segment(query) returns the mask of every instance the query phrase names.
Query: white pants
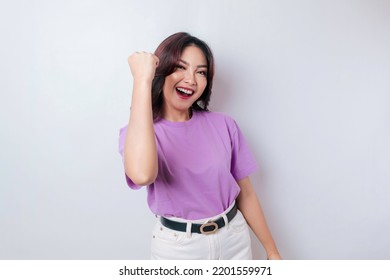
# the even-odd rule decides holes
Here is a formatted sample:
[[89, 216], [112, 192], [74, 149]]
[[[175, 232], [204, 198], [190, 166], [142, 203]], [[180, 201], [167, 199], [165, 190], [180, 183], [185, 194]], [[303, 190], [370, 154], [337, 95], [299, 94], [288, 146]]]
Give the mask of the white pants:
[[222, 260], [236, 259], [241, 260], [245, 260], [252, 259], [251, 245], [249, 232], [249, 228], [241, 212], [238, 210], [236, 215], [232, 221], [214, 233], [207, 235], [189, 232], [191, 222], [200, 224], [205, 223], [210, 220], [214, 220], [220, 217], [224, 217], [226, 223], [226, 214], [234, 205], [218, 216], [203, 220], [191, 221], [175, 218], [169, 218], [171, 220], [188, 223], [187, 232], [182, 232], [169, 229], [162, 225], [159, 218], [153, 230], [153, 236], [151, 244], [151, 259], [155, 260], [160, 259], [171, 260], [176, 259], [189, 260], [196, 259], [203, 260], [207, 259]]

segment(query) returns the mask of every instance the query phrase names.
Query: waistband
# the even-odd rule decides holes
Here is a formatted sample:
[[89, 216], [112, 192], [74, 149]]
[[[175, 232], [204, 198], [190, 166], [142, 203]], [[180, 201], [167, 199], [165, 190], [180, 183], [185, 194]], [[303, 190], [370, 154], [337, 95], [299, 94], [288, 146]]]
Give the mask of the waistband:
[[214, 233], [219, 229], [223, 227], [229, 223], [236, 215], [238, 210], [235, 204], [232, 204], [229, 208], [222, 213], [216, 216], [207, 219], [197, 220], [193, 220], [191, 221], [183, 219], [177, 218], [169, 218], [161, 217], [160, 220], [161, 224], [170, 229], [183, 232], [187, 232], [203, 234], [210, 234]]

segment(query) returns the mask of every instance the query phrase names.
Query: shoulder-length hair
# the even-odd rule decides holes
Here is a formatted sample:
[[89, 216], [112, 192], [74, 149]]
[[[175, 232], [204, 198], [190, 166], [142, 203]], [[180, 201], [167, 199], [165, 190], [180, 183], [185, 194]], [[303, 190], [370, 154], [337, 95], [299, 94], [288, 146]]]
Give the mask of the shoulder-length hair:
[[212, 91], [212, 87], [214, 72], [214, 60], [212, 52], [208, 45], [203, 41], [185, 32], [180, 32], [172, 35], [165, 39], [157, 48], [154, 53], [159, 59], [159, 64], [156, 70], [152, 85], [152, 107], [154, 120], [161, 117], [161, 113], [163, 104], [163, 88], [166, 76], [168, 76], [174, 72], [185, 48], [192, 45], [198, 47], [203, 53], [207, 62], [207, 84], [204, 91], [200, 97], [192, 106], [192, 110], [201, 111], [208, 111], [208, 105]]

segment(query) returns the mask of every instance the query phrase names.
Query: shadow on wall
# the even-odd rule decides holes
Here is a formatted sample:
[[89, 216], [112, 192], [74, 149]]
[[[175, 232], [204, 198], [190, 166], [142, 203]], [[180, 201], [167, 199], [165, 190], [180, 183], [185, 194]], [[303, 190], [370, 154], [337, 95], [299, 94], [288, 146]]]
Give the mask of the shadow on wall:
[[233, 99], [232, 97], [234, 93], [234, 79], [232, 76], [232, 71], [223, 71], [224, 68], [228, 69], [231, 67], [224, 67], [225, 65], [227, 66], [233, 62], [229, 61], [221, 61], [220, 63], [216, 62], [217, 65], [213, 83], [213, 89], [209, 107], [210, 111], [230, 113], [226, 110], [230, 107], [229, 105]]

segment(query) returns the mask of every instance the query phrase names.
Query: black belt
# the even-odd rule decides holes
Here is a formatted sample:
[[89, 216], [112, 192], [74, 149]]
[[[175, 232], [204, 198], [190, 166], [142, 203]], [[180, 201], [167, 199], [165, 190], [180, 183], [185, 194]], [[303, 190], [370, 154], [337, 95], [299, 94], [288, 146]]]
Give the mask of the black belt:
[[[221, 218], [217, 219], [218, 220], [208, 222], [204, 224], [192, 224], [191, 229], [191, 233], [211, 234], [215, 232], [220, 228], [224, 227], [225, 226], [225, 222], [222, 216]], [[187, 223], [173, 221], [168, 219], [164, 217], [160, 217], [161, 224], [168, 228], [174, 230], [184, 232], [188, 231], [187, 230]], [[234, 206], [226, 215], [228, 222], [229, 222], [234, 218], [237, 213], [237, 208], [235, 204]]]

